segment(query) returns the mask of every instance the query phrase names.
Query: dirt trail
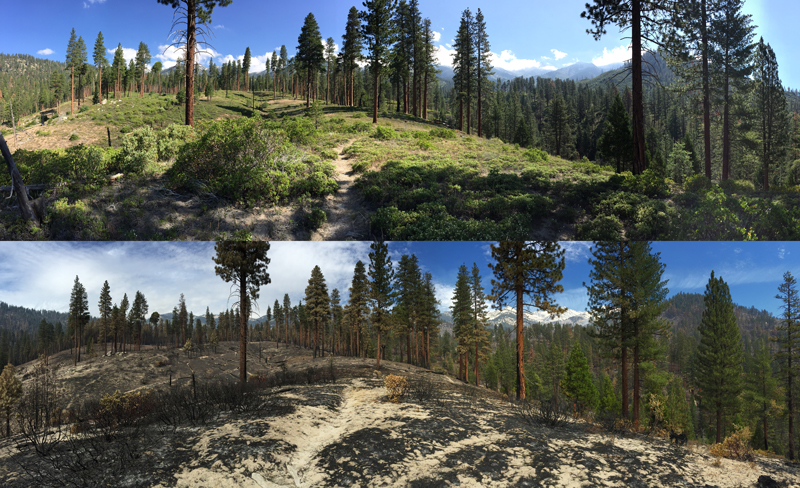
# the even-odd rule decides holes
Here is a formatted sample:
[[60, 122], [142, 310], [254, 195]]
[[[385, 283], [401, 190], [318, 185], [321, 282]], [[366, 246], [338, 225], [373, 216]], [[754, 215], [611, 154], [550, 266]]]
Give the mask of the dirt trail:
[[339, 184], [339, 190], [336, 194], [326, 197], [323, 206], [328, 218], [327, 222], [319, 229], [311, 234], [311, 241], [331, 240], [339, 241], [344, 240], [357, 240], [367, 238], [369, 218], [362, 204], [363, 198], [354, 187], [356, 176], [349, 161], [341, 153], [356, 140], [352, 139], [347, 142], [335, 148], [338, 154], [337, 160], [334, 162], [337, 173], [336, 179]]

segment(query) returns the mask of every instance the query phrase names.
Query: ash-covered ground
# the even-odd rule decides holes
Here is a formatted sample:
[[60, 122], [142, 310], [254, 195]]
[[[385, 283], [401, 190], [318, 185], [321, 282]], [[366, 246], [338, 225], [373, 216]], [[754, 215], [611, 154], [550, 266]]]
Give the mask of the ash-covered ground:
[[[678, 447], [664, 439], [632, 434], [614, 436], [589, 423], [576, 420], [556, 429], [526, 423], [513, 405], [490, 391], [465, 385], [449, 377], [404, 364], [383, 361], [380, 373], [374, 370], [374, 360], [340, 357], [311, 359], [308, 351], [271, 344], [262, 350], [262, 372], [295, 371], [302, 377], [309, 366], [319, 371], [334, 369], [337, 381], [318, 384], [284, 385], [272, 388], [258, 405], [225, 411], [195, 424], [168, 425], [156, 421], [129, 431], [129, 438], [110, 441], [95, 439], [92, 444], [102, 450], [105, 441], [109, 446], [109, 460], [93, 463], [89, 454], [85, 455], [86, 470], [74, 462], [56, 462], [36, 455], [20, 436], [4, 441], [0, 450], [0, 485], [8, 487], [53, 485], [195, 487], [359, 487], [386, 486], [409, 487], [502, 487], [677, 486], [756, 487], [759, 476], [768, 475], [782, 486], [800, 486], [800, 468], [779, 459], [759, 457], [752, 463], [714, 458], [705, 447]], [[389, 402], [382, 375], [405, 375], [417, 390], [400, 402]], [[199, 370], [197, 361], [216, 361], [216, 370], [228, 374], [237, 361], [231, 348], [222, 348], [220, 353], [190, 360], [187, 367]], [[128, 359], [148, 364], [162, 350], [128, 354]], [[167, 388], [160, 367], [148, 381], [149, 387]], [[109, 379], [103, 372], [92, 375], [118, 387], [123, 381]], [[75, 458], [82, 444], [64, 445]], [[66, 385], [80, 383], [73, 367]], [[172, 377], [182, 375], [174, 360]]]

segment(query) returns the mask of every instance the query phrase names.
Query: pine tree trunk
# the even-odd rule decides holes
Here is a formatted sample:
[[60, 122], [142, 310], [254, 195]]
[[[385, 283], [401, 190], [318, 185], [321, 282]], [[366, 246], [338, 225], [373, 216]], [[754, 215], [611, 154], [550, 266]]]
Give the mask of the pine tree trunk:
[[517, 400], [525, 400], [526, 397], [525, 392], [523, 348], [523, 288], [521, 283], [516, 286], [516, 322], [517, 376]]
[[71, 108], [70, 115], [74, 116], [74, 67], [72, 67], [71, 70]]
[[474, 366], [475, 374], [476, 386], [479, 386], [479, 363], [478, 359], [479, 351], [479, 344], [477, 340], [476, 339], [475, 346], [475, 368]]
[[[637, 343], [634, 347], [634, 352], [633, 365], [634, 373], [633, 396], [633, 419], [634, 429], [638, 432], [639, 424], [640, 396], [640, 391], [639, 384], [640, 380], [639, 375], [639, 346]], [[638, 341], [638, 334], [634, 331], [634, 339]]]
[[378, 69], [374, 69], [374, 91], [373, 89], [374, 94], [373, 99], [374, 97], [373, 104], [373, 123], [376, 124], [377, 122], [377, 117], [379, 100], [379, 76]]
[[[792, 370], [792, 350], [790, 345], [788, 357], [788, 366], [787, 370], [789, 371], [787, 380], [788, 380], [787, 386], [788, 398], [788, 428], [789, 426], [788, 451], [787, 457], [790, 461], [795, 459], [794, 446], [794, 406], [793, 404], [794, 392], [792, 384], [793, 375]], [[791, 341], [791, 335], [789, 335], [789, 341]]]
[[633, 146], [634, 150], [633, 161], [634, 175], [642, 174], [646, 167], [644, 120], [643, 95], [642, 64], [642, 57], [641, 50], [642, 46], [641, 31], [641, 0], [632, 0], [632, 63], [633, 119]]
[[730, 169], [730, 137], [729, 114], [729, 78], [726, 73], [724, 83], [724, 109], [723, 118], [723, 143], [722, 180], [726, 180], [729, 179]]
[[628, 367], [627, 348], [622, 346], [621, 351], [621, 363], [622, 395], [622, 417], [627, 420], [629, 418], [628, 399]]
[[187, 32], [186, 76], [186, 108], [185, 113], [186, 121], [186, 125], [193, 126], [194, 104], [194, 61], [196, 45], [195, 30], [196, 4], [196, 0], [186, 0], [187, 6], [187, 15], [188, 19]]
[[424, 120], [427, 120], [427, 109], [428, 99], [427, 95], [428, 85], [428, 73], [426, 68], [424, 76], [423, 94], [424, 93], [423, 97], [423, 101], [422, 114]]
[[704, 141], [705, 175], [710, 180], [712, 176], [711, 165], [711, 144], [710, 101], [709, 73], [708, 56], [708, 42], [706, 0], [702, 0], [701, 5], [701, 25], [702, 47], [703, 81], [703, 109]]

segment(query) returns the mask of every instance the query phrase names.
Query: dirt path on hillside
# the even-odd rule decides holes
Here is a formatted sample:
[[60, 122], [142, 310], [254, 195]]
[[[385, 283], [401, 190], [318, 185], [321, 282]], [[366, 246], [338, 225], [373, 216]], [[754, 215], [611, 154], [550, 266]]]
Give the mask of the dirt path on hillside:
[[345, 240], [358, 240], [367, 238], [368, 231], [369, 217], [363, 206], [363, 197], [354, 187], [356, 176], [347, 157], [341, 153], [356, 140], [352, 139], [346, 143], [336, 147], [338, 157], [334, 163], [337, 173], [336, 179], [339, 185], [339, 189], [336, 194], [327, 196], [323, 204], [323, 208], [327, 215], [327, 222], [319, 229], [311, 234], [311, 240], [317, 241], [328, 240], [340, 241]]

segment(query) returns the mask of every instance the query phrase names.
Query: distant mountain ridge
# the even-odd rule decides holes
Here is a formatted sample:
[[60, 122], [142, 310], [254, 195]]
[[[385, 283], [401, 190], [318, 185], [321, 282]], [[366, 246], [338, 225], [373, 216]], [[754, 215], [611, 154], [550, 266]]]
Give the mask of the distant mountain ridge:
[[[501, 80], [512, 80], [520, 77], [524, 78], [537, 77], [548, 79], [557, 79], [578, 81], [595, 78], [607, 72], [616, 70], [622, 67], [624, 63], [614, 63], [602, 66], [598, 66], [591, 63], [581, 62], [577, 62], [555, 70], [550, 70], [538, 67], [533, 67], [516, 70], [508, 70], [497, 67], [493, 67], [494, 74], [489, 77], [492, 81]], [[454, 73], [452, 67], [446, 66], [436, 66], [440, 71], [439, 76], [440, 80], [446, 83], [452, 83]]]

